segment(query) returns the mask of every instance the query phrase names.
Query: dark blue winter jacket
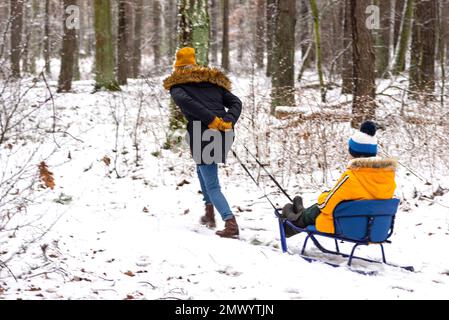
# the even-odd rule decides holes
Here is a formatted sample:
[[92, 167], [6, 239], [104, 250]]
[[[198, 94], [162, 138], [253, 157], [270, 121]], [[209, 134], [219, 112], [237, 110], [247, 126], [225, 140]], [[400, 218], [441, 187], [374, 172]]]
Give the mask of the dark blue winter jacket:
[[[234, 131], [226, 132], [221, 132], [208, 130], [208, 125], [212, 123], [216, 116], [227, 122], [232, 122], [234, 126], [240, 117], [242, 106], [240, 99], [231, 93], [231, 81], [219, 70], [214, 68], [210, 68], [195, 66], [187, 68], [177, 69], [168, 77], [164, 81], [164, 88], [170, 91], [171, 96], [178, 107], [180, 107], [188, 122], [187, 128], [190, 148], [196, 164], [224, 163], [233, 141]], [[220, 149], [219, 153], [216, 152]]]

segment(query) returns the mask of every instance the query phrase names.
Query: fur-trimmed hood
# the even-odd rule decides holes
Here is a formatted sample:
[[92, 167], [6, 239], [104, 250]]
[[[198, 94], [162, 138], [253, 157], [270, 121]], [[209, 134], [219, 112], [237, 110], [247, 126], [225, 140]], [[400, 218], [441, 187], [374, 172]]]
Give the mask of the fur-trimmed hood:
[[232, 84], [228, 77], [221, 71], [216, 68], [212, 68], [197, 66], [193, 66], [188, 68], [178, 68], [168, 77], [163, 81], [163, 85], [166, 90], [170, 90], [173, 86], [182, 84], [191, 83], [201, 83], [206, 82], [214, 84], [219, 86], [227, 90], [227, 91], [231, 91]]
[[386, 169], [390, 170], [395, 171], [397, 167], [397, 162], [395, 159], [387, 158], [372, 157], [370, 158], [357, 158], [350, 161], [348, 165], [348, 169], [352, 170], [353, 169], [369, 168], [376, 169]]

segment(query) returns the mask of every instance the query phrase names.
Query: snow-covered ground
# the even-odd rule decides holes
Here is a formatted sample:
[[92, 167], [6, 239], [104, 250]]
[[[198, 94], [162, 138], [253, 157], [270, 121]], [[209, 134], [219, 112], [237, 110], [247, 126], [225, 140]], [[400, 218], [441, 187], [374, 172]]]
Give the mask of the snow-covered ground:
[[[17, 230], [12, 226], [0, 233], [0, 259], [8, 266], [0, 268], [0, 299], [314, 299], [318, 298], [355, 299], [449, 299], [449, 250], [444, 249], [449, 240], [449, 193], [443, 191], [449, 187], [444, 175], [445, 168], [432, 168], [432, 185], [427, 185], [400, 166], [397, 176], [397, 194], [403, 200], [397, 217], [393, 243], [386, 246], [387, 259], [392, 263], [415, 266], [415, 273], [385, 266], [354, 262], [354, 268], [377, 272], [371, 276], [358, 274], [345, 267], [345, 260], [324, 256], [310, 245], [308, 254], [342, 264], [342, 269], [319, 263], [309, 263], [296, 255], [305, 237], [301, 235], [289, 240], [293, 255], [282, 253], [279, 247], [278, 227], [272, 209], [257, 186], [248, 178], [233, 157], [220, 170], [222, 187], [234, 209], [241, 229], [241, 240], [222, 239], [198, 223], [203, 207], [193, 164], [185, 147], [170, 151], [163, 149], [167, 127], [167, 98], [157, 79], [152, 82], [134, 81], [120, 93], [91, 93], [93, 85], [90, 81], [76, 82], [74, 93], [56, 94], [54, 98], [58, 129], [66, 132], [47, 139], [38, 153], [41, 160], [52, 154], [45, 162], [54, 174], [56, 186], [54, 190], [36, 190], [39, 196], [20, 220], [34, 220], [31, 224]], [[303, 194], [306, 204], [313, 204], [323, 184], [331, 185], [338, 176], [337, 158], [328, 160], [331, 165], [327, 182], [318, 170], [311, 179], [298, 181], [303, 173], [283, 171], [270, 167], [288, 188], [291, 194]], [[261, 181], [270, 195], [280, 206], [287, 202], [265, 176]], [[357, 249], [359, 254], [379, 259], [381, 250], [376, 246]], [[237, 133], [242, 139], [255, 140], [243, 121]], [[37, 117], [48, 122], [54, 109], [50, 106], [41, 110]], [[278, 146], [272, 146], [271, 160], [279, 161], [286, 156], [276, 152]], [[45, 86], [40, 83], [35, 93], [36, 100], [45, 96]], [[336, 140], [344, 144], [350, 133], [349, 125]], [[250, 95], [241, 89], [250, 87], [246, 82], [236, 85], [238, 95]], [[139, 166], [135, 165], [135, 142], [139, 145]], [[402, 159], [410, 159], [409, 155], [401, 155], [400, 147], [393, 153]], [[243, 117], [253, 117], [250, 106]], [[434, 194], [439, 184], [443, 192]], [[15, 149], [9, 151], [2, 147], [3, 156]], [[427, 177], [428, 171], [419, 173]], [[140, 120], [136, 130], [136, 118]]]

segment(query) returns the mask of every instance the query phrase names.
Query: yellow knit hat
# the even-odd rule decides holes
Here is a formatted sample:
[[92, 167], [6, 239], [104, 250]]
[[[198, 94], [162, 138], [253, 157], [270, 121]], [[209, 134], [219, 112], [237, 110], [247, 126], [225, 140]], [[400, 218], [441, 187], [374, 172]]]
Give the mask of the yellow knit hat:
[[196, 65], [195, 53], [195, 49], [190, 47], [185, 47], [180, 49], [179, 49], [176, 54], [176, 58], [175, 67], [181, 67], [191, 65]]

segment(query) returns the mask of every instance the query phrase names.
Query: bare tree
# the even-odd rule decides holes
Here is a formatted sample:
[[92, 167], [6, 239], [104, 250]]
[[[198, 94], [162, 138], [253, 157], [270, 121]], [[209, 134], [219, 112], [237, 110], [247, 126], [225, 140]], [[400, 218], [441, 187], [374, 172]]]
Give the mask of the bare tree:
[[221, 65], [222, 67], [225, 71], [229, 71], [230, 69], [229, 48], [229, 0], [223, 0], [223, 28], [222, 49], [222, 61]]
[[354, 73], [354, 94], [352, 111], [353, 117], [351, 124], [354, 128], [358, 128], [364, 120], [375, 119], [375, 112], [376, 108], [375, 99], [376, 88], [375, 83], [375, 56], [373, 44], [373, 38], [371, 33], [366, 26], [366, 16], [365, 11], [372, 1], [369, 0], [351, 0], [352, 31], [353, 35], [353, 51]]
[[11, 52], [10, 54], [11, 64], [11, 68], [12, 76], [19, 79], [21, 74], [20, 61], [22, 50], [22, 37], [23, 15], [23, 0], [10, 0], [11, 10], [11, 32], [10, 39], [11, 43], [10, 47]]
[[63, 5], [65, 13], [62, 18], [62, 22], [64, 30], [63, 41], [61, 53], [61, 63], [59, 79], [58, 84], [58, 92], [67, 92], [71, 90], [72, 81], [73, 77], [74, 61], [74, 56], [76, 48], [76, 29], [72, 26], [68, 25], [67, 19], [69, 14], [66, 10], [69, 6], [76, 5], [77, 1], [75, 0], [63, 0]]
[[131, 67], [131, 59], [132, 55], [131, 51], [132, 37], [132, 8], [130, 2], [127, 0], [119, 0], [118, 18], [117, 47], [117, 68], [118, 66], [117, 78], [118, 84], [121, 85], [127, 84], [127, 79], [129, 75]]
[[120, 90], [120, 88], [116, 80], [114, 69], [115, 65], [114, 54], [114, 49], [112, 39], [110, 1], [108, 0], [97, 0], [94, 2], [95, 22], [95, 35], [96, 39], [95, 62], [95, 89], [98, 90], [102, 88], [113, 91]]
[[266, 36], [267, 66], [267, 70], [266, 72], [267, 76], [271, 76], [273, 69], [273, 50], [274, 36], [276, 24], [276, 0], [267, 0], [266, 9], [266, 31], [267, 29]]
[[277, 106], [293, 106], [295, 103], [295, 96], [294, 87], [295, 83], [294, 70], [295, 42], [296, 8], [296, 2], [289, 0], [279, 0], [277, 9], [276, 26], [273, 55], [273, 65], [271, 101], [273, 115]]
[[344, 20], [343, 51], [344, 49], [343, 58], [344, 62], [342, 68], [342, 94], [349, 94], [353, 93], [353, 61], [352, 38], [352, 29], [351, 6], [351, 0], [345, 0], [344, 11]]
[[256, 21], [255, 44], [255, 55], [256, 65], [258, 69], [263, 69], [264, 65], [264, 51], [265, 44], [264, 46], [265, 26], [265, 0], [257, 0], [256, 5]]
[[45, 64], [45, 70], [47, 74], [51, 74], [51, 64], [50, 57], [51, 59], [50, 34], [50, 0], [45, 0], [45, 4], [44, 25], [44, 30], [43, 49], [43, 53]]
[[[134, 16], [134, 32], [133, 43], [132, 66], [132, 77], [137, 78], [140, 73], [141, 60], [142, 52], [141, 48], [142, 42], [142, 32], [143, 16], [144, 12], [143, 7], [143, 0], [137, 0], [134, 6], [135, 15]], [[170, 0], [170, 4], [172, 1]]]

